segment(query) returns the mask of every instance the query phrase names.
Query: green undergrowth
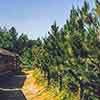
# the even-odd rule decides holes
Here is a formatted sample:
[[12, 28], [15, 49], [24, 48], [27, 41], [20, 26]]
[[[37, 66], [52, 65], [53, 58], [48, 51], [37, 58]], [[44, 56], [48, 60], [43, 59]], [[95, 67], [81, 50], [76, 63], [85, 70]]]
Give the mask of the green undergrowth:
[[44, 87], [46, 91], [50, 94], [50, 96], [54, 98], [55, 99], [49, 99], [52, 100], [79, 100], [79, 96], [78, 93], [76, 94], [71, 93], [68, 89], [64, 89], [61, 91], [59, 91], [59, 87], [57, 86], [50, 85], [49, 87], [47, 84], [47, 78], [46, 80], [43, 76], [43, 74], [40, 69], [36, 68], [33, 70], [33, 77], [34, 77], [36, 81], [36, 85], [37, 84], [40, 86]]

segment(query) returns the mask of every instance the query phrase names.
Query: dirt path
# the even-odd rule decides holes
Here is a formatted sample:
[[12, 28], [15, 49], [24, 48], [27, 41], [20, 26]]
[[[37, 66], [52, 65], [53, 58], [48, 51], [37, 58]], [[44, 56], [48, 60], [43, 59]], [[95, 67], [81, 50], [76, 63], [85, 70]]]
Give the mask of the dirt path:
[[31, 100], [34, 94], [35, 96], [36, 94], [38, 91], [38, 90], [34, 84], [34, 81], [36, 80], [34, 80], [32, 75], [33, 71], [24, 71], [26, 75], [26, 79], [23, 86], [21, 90], [22, 90], [27, 99], [27, 100]]
[[[45, 83], [46, 81], [45, 82], [41, 80], [41, 72], [38, 70], [26, 70], [28, 71], [23, 70], [23, 72], [17, 75], [15, 75], [8, 77], [0, 77], [0, 100], [61, 100], [63, 93], [62, 91], [60, 94], [55, 94], [54, 90], [55, 92], [55, 89], [54, 88], [50, 90], [46, 90], [48, 89], [45, 87], [47, 85], [39, 85], [38, 82], [39, 80], [39, 83]], [[75, 99], [72, 100], [79, 100], [78, 98], [80, 97], [76, 96]]]
[[[36, 84], [36, 81], [33, 75], [33, 71], [24, 71], [26, 75], [26, 79], [22, 88], [23, 89], [21, 89], [26, 97], [27, 100], [48, 100], [43, 97], [40, 97], [42, 96], [40, 95], [46, 91], [45, 88]], [[50, 99], [49, 98], [49, 100], [50, 100]]]

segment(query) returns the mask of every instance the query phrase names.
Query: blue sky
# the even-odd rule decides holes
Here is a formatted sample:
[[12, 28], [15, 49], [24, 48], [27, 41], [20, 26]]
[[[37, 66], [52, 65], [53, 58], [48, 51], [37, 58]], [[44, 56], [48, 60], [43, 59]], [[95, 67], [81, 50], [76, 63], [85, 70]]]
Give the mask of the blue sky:
[[[29, 38], [36, 39], [38, 37], [44, 37], [46, 33], [47, 33], [49, 29], [50, 31], [50, 27], [56, 19], [57, 24], [62, 26], [65, 22], [68, 17], [70, 10], [72, 6], [73, 5], [77, 6], [77, 5], [81, 6], [84, 0], [0, 0], [0, 26], [8, 26], [6, 27], [14, 26], [17, 30], [17, 32], [22, 33], [28, 34]], [[93, 0], [87, 0], [89, 1], [91, 6], [93, 6]]]

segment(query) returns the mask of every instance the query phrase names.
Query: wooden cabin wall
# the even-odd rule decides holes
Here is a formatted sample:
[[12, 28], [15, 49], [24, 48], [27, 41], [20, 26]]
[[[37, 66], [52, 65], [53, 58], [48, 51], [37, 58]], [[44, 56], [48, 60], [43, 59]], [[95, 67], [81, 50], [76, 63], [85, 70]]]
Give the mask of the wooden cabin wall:
[[10, 70], [13, 71], [11, 70], [16, 70], [16, 64], [17, 66], [16, 61], [16, 57], [8, 56], [0, 55], [0, 72], [2, 72]]
[[2, 55], [0, 55], [0, 72], [4, 71], [8, 68], [3, 64], [7, 63], [6, 59], [7, 60], [6, 58], [8, 58]]

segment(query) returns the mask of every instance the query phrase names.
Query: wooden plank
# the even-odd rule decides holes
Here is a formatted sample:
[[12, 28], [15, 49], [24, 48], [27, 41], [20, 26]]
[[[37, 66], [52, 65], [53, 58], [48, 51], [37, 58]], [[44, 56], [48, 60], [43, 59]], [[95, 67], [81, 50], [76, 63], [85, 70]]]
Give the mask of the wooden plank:
[[0, 71], [0, 76], [2, 76], [6, 74], [11, 73], [10, 69], [9, 71], [1, 72]]

